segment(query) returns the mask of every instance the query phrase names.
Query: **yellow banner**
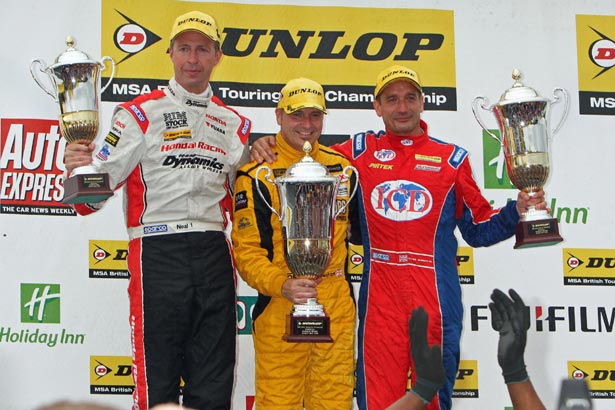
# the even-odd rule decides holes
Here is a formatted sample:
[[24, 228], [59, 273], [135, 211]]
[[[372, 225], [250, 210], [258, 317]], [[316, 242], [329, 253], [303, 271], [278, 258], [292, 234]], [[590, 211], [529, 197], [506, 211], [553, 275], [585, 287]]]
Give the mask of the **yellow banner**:
[[602, 249], [564, 248], [562, 251], [564, 271], [564, 284], [569, 285], [587, 285], [610, 286], [615, 286], [615, 249]]
[[[173, 74], [167, 51], [171, 26], [176, 16], [191, 10], [200, 10], [213, 16], [217, 21], [222, 38], [223, 58], [213, 73], [212, 84], [219, 88], [217, 95], [229, 104], [249, 106], [272, 106], [268, 92], [277, 91], [291, 78], [305, 76], [322, 83], [325, 89], [331, 91], [328, 106], [371, 108], [371, 100], [377, 72], [393, 64], [406, 65], [419, 73], [427, 99], [437, 109], [456, 109], [454, 13], [447, 10], [333, 7], [187, 2], [160, 0], [102, 0], [102, 52], [117, 61], [117, 76], [103, 98], [112, 101], [126, 100], [164, 84]], [[258, 86], [236, 86], [250, 84]]]
[[580, 108], [580, 114], [607, 115], [615, 115], [615, 16], [576, 15], [578, 75]]
[[597, 398], [611, 398], [615, 397], [615, 362], [611, 361], [568, 361], [568, 374], [569, 378], [579, 380], [585, 379], [587, 381], [591, 396]]
[[128, 242], [117, 240], [89, 240], [89, 274], [91, 278], [129, 278], [127, 264]]

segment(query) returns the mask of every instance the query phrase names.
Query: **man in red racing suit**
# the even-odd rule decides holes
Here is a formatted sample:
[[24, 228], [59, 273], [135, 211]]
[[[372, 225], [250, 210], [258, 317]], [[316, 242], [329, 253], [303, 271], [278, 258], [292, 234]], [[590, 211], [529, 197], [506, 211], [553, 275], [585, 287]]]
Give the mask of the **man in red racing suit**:
[[[429, 135], [427, 124], [418, 117], [423, 108], [423, 98], [418, 77], [413, 71], [401, 66], [393, 66], [380, 73], [377, 80], [374, 107], [385, 123], [386, 132], [357, 134], [350, 140], [333, 148], [347, 156], [358, 170], [362, 193], [364, 258], [366, 266], [359, 296], [359, 349], [357, 399], [361, 409], [382, 410], [402, 396], [406, 390], [408, 370], [413, 368], [408, 346], [408, 319], [414, 309], [422, 305], [429, 315], [428, 345], [441, 345], [446, 381], [431, 401], [425, 399], [427, 409], [450, 409], [452, 392], [458, 368], [463, 311], [460, 286], [456, 263], [457, 241], [453, 231], [458, 227], [465, 241], [472, 247], [489, 246], [512, 236], [519, 217], [518, 209], [525, 209], [530, 198], [526, 193], [519, 193], [518, 201], [510, 201], [502, 208], [494, 210], [482, 195], [473, 177], [467, 151], [459, 146], [441, 141]], [[531, 200], [546, 207], [541, 193]]]

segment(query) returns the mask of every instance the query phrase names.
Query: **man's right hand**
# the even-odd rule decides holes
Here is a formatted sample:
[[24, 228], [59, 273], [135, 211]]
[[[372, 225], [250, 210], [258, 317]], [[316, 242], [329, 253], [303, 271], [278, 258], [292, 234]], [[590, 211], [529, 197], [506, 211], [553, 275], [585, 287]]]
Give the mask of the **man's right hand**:
[[275, 136], [269, 135], [256, 139], [252, 144], [250, 152], [250, 160], [255, 161], [260, 164], [264, 161], [266, 161], [271, 164], [277, 159], [277, 155], [274, 153], [272, 148], [276, 146], [275, 140]]
[[65, 151], [64, 158], [64, 164], [66, 169], [69, 176], [75, 168], [88, 165], [92, 163], [92, 154], [95, 148], [95, 144], [91, 142], [87, 145], [76, 143], [67, 144]]
[[316, 288], [322, 279], [317, 280], [288, 278], [282, 285], [282, 295], [295, 304], [305, 304], [309, 298], [317, 298], [318, 294]]

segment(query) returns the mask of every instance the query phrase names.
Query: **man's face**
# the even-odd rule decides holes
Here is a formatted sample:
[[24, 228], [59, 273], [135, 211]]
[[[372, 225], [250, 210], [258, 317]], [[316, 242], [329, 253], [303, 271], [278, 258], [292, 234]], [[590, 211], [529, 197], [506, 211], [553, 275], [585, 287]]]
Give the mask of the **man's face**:
[[424, 101], [422, 94], [410, 83], [406, 81], [400, 80], [387, 85], [374, 102], [374, 108], [378, 116], [382, 117], [386, 130], [391, 133], [398, 136], [412, 136], [421, 135], [423, 132], [420, 126], [420, 115], [424, 107], [423, 103]]
[[324, 113], [318, 109], [312, 108], [305, 108], [297, 110], [288, 115], [283, 109], [277, 108], [276, 115], [277, 122], [280, 126], [282, 136], [289, 145], [298, 151], [302, 151], [305, 141], [309, 141], [313, 146], [322, 133], [324, 118]]
[[213, 69], [220, 60], [222, 54], [220, 50], [216, 50], [215, 43], [210, 39], [201, 33], [193, 31], [187, 31], [176, 36], [169, 51], [170, 57], [174, 67], [174, 75], [178, 83], [188, 91], [197, 94], [201, 93], [206, 90]]

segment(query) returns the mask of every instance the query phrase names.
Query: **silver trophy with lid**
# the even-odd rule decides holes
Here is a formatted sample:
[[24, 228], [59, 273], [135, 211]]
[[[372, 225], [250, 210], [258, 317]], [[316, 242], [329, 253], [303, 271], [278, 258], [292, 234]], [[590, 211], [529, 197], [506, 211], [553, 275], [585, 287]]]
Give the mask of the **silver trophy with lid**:
[[[552, 100], [542, 97], [533, 89], [522, 84], [520, 70], [514, 69], [512, 75], [514, 82], [511, 88], [505, 91], [497, 103], [490, 106], [486, 97], [479, 96], [474, 99], [472, 109], [476, 120], [487, 134], [499, 142], [503, 151], [510, 181], [520, 190], [531, 194], [541, 189], [545, 184], [550, 172], [549, 141], [560, 129], [566, 117], [569, 102], [567, 92], [561, 88], [554, 88]], [[547, 210], [538, 210], [531, 207], [528, 211], [521, 215], [519, 223], [516, 227], [516, 241], [514, 248], [521, 248], [550, 245], [563, 241], [559, 233], [557, 218], [552, 217]], [[500, 134], [500, 138], [485, 126], [479, 115], [479, 107], [494, 114], [498, 123]], [[553, 129], [548, 126], [548, 107], [563, 101], [564, 106], [561, 117]]]
[[[54, 64], [48, 66], [42, 59], [34, 59], [30, 65], [30, 71], [33, 78], [40, 88], [53, 98], [60, 106], [59, 124], [62, 135], [69, 144], [82, 144], [87, 145], [94, 140], [98, 133], [99, 125], [98, 113], [99, 109], [99, 96], [110, 85], [115, 73], [115, 62], [111, 57], [105, 56], [99, 61], [94, 60], [85, 53], [74, 48], [74, 39], [69, 35], [66, 40], [67, 49], [56, 58]], [[96, 173], [90, 166], [82, 166], [75, 169], [70, 177], [64, 181], [64, 203], [76, 203], [99, 202], [112, 195], [109, 185], [107, 174]], [[100, 90], [100, 72], [106, 68], [104, 61], [108, 61], [111, 67], [111, 73], [105, 85]], [[48, 81], [43, 81], [41, 77], [46, 77]]]
[[[348, 181], [352, 172], [358, 175], [357, 170], [351, 166], [346, 166], [340, 175], [330, 175], [328, 169], [310, 156], [312, 148], [310, 143], [306, 141], [303, 147], [305, 154], [302, 160], [290, 166], [286, 171], [285, 175], [272, 179], [272, 170], [265, 165], [258, 168], [255, 175], [257, 180], [262, 172], [266, 172], [265, 180], [276, 185], [281, 207], [280, 212], [274, 209], [262, 193], [257, 182], [256, 186], [259, 194], [267, 206], [281, 220], [284, 245], [284, 255], [286, 263], [294, 278], [317, 279], [323, 277], [331, 259], [335, 217], [345, 210], [346, 202], [337, 210], [337, 195], [340, 183]], [[322, 305], [318, 304], [316, 298], [310, 298], [306, 304], [295, 304], [288, 316], [286, 333], [283, 338], [289, 342], [331, 342], [329, 319]], [[348, 202], [356, 194], [356, 183]]]

